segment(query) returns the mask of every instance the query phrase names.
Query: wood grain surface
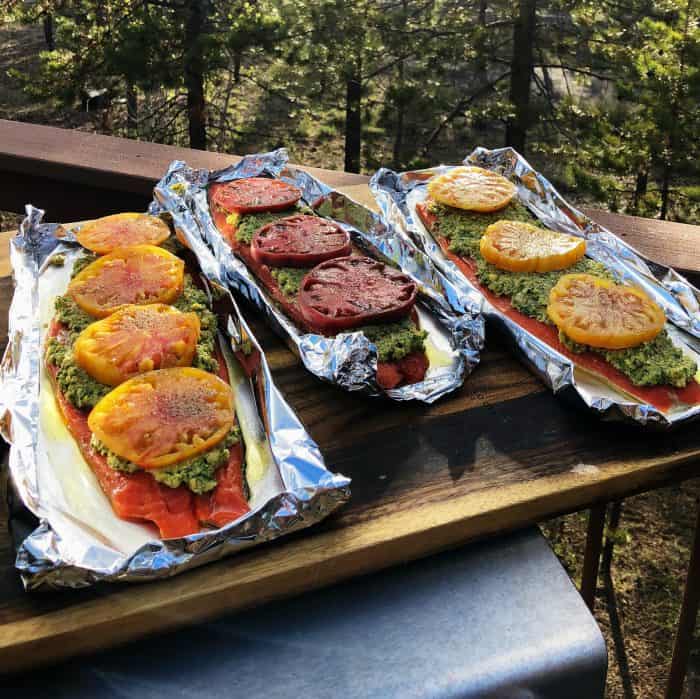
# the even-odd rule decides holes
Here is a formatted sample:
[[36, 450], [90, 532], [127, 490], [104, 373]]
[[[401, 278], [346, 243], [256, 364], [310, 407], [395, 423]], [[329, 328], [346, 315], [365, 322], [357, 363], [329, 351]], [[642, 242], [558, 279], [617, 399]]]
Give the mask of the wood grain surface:
[[[238, 161], [238, 156], [208, 152], [0, 119], [0, 210], [23, 212], [25, 203], [32, 203], [46, 209], [51, 220], [77, 220], [125, 210], [144, 210], [151, 199], [152, 188], [173, 160], [182, 160], [197, 168], [220, 169]], [[694, 226], [619, 215], [592, 208], [583, 208], [586, 214], [636, 246], [645, 256], [683, 271], [700, 270], [700, 229]], [[371, 199], [366, 187], [367, 176], [314, 168], [304, 168], [333, 187], [339, 187], [362, 199]]]
[[[76, 220], [124, 210], [144, 210], [151, 199], [153, 186], [163, 175], [172, 161], [183, 160], [195, 168], [220, 169], [239, 161], [239, 156], [187, 149], [164, 145], [0, 119], [0, 210], [23, 212], [25, 203], [32, 203], [51, 212], [52, 220]], [[365, 176], [316, 168], [302, 168], [333, 186], [363, 183], [367, 180]]]
[[[461, 389], [432, 406], [401, 404], [344, 393], [313, 378], [272, 333], [244, 308], [265, 350], [277, 383], [323, 451], [329, 468], [352, 477], [352, 500], [343, 510], [313, 529], [162, 582], [139, 585], [105, 586], [82, 592], [24, 593], [13, 567], [13, 549], [6, 526], [7, 512], [0, 510], [0, 670], [15, 670], [108, 646], [150, 633], [279, 597], [291, 595], [422, 556], [480, 537], [491, 535], [698, 474], [700, 443], [692, 426], [669, 433], [650, 433], [637, 427], [601, 422], [585, 411], [557, 399], [492, 336], [480, 365]], [[0, 316], [5, 323], [11, 286], [5, 276], [0, 281]], [[366, 201], [367, 191], [354, 186], [348, 193]], [[630, 223], [627, 239], [638, 246], [635, 224]], [[0, 264], [6, 264], [6, 240], [2, 241]], [[4, 342], [7, 326], [0, 327]], [[668, 249], [676, 243], [667, 238]]]

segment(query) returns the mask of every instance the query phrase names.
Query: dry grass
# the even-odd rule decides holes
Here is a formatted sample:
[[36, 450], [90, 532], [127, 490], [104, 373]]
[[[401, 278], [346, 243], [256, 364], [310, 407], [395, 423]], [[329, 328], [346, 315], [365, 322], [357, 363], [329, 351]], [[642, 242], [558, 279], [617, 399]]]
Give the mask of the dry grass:
[[[692, 538], [700, 489], [700, 481], [691, 482], [630, 498], [624, 502], [620, 526], [615, 536], [614, 554], [609, 577], [603, 569], [599, 578], [595, 615], [607, 641], [609, 661], [607, 696], [611, 699], [657, 699], [663, 696], [666, 683]], [[574, 580], [579, 583], [585, 541], [587, 518], [586, 513], [578, 513], [546, 523], [542, 528], [560, 559]], [[696, 642], [691, 659], [686, 694], [687, 698], [700, 696], [700, 645]]]

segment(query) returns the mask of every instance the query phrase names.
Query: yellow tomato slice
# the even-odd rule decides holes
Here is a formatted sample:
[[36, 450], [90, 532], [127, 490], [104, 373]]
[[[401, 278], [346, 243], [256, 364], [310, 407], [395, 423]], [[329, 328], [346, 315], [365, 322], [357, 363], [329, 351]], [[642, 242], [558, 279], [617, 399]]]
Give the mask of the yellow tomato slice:
[[586, 243], [583, 239], [542, 228], [525, 222], [502, 220], [488, 226], [480, 242], [480, 252], [485, 259], [500, 269], [515, 272], [546, 272], [565, 269], [577, 262], [585, 253]]
[[160, 468], [191, 458], [210, 449], [223, 439], [233, 425], [233, 399], [231, 387], [217, 376], [199, 369], [187, 367], [157, 370], [145, 373], [124, 382], [99, 401], [88, 417], [88, 425], [97, 438], [117, 455], [145, 469]]
[[633, 287], [619, 284], [587, 274], [569, 274], [563, 276], [551, 290], [547, 311], [550, 318], [565, 335], [575, 342], [605, 349], [622, 349], [636, 346], [657, 336], [665, 325], [664, 311], [642, 291]]
[[69, 284], [68, 293], [85, 312], [95, 317], [102, 318], [108, 316], [120, 307], [129, 304], [170, 303], [181, 294], [184, 283], [184, 263], [181, 259], [161, 248], [149, 244], [116, 249], [85, 267]]
[[163, 304], [125, 306], [109, 316], [90, 325], [79, 335], [73, 346], [73, 352], [76, 363], [95, 379], [103, 384], [115, 386], [138, 374], [157, 369], [191, 365], [199, 336], [200, 324], [198, 316], [194, 313], [183, 313], [171, 306]]
[[76, 239], [84, 247], [98, 254], [108, 254], [116, 248], [144, 244], [159, 245], [169, 237], [170, 233], [168, 225], [158, 217], [140, 213], [121, 213], [100, 218], [85, 224], [76, 233]]
[[433, 178], [429, 181], [427, 187], [429, 195], [436, 201], [445, 205], [465, 210], [479, 212], [492, 212], [503, 208], [510, 203], [516, 192], [515, 186], [508, 180], [499, 174], [474, 166], [460, 166]]

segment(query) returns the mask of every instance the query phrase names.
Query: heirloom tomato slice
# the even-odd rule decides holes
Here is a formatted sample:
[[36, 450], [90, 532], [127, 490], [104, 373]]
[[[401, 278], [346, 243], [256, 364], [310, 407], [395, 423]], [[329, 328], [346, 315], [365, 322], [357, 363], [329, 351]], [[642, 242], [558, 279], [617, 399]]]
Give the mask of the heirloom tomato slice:
[[193, 457], [210, 449], [223, 439], [233, 425], [234, 416], [232, 391], [230, 385], [211, 373], [190, 367], [157, 370], [141, 374], [119, 385], [98, 402], [88, 417], [88, 425], [98, 439], [116, 454], [145, 469], [162, 468]]
[[191, 365], [199, 336], [200, 324], [198, 316], [194, 313], [184, 313], [166, 304], [127, 305], [104, 319], [92, 323], [77, 338], [73, 346], [73, 353], [77, 364], [98, 381], [104, 384], [115, 386], [138, 374], [157, 369]]
[[312, 215], [297, 214], [273, 221], [254, 232], [251, 247], [251, 254], [258, 263], [276, 267], [311, 267], [326, 260], [349, 255], [352, 251], [348, 232], [334, 222]]
[[301, 190], [297, 187], [282, 180], [262, 177], [250, 177], [212, 185], [211, 198], [213, 203], [228, 212], [249, 213], [283, 210], [294, 206], [301, 197]]
[[551, 290], [547, 311], [550, 318], [565, 335], [576, 342], [598, 348], [613, 349], [622, 349], [636, 346], [655, 337], [664, 328], [665, 318], [663, 310], [641, 290], [585, 274], [569, 274], [563, 276]]
[[370, 323], [384, 322], [398, 319], [407, 315], [415, 303], [417, 286], [408, 276], [382, 263], [367, 257], [351, 256], [326, 261], [313, 268], [302, 280], [299, 295], [300, 310], [307, 323], [320, 332], [333, 333]]
[[91, 263], [72, 279], [68, 287], [68, 293], [85, 312], [95, 317], [104, 318], [122, 306], [130, 304], [171, 303], [182, 293], [184, 282], [184, 263], [181, 259], [161, 248], [149, 244], [116, 249]]
[[509, 180], [498, 174], [473, 165], [456, 167], [445, 173], [434, 177], [428, 182], [427, 189], [430, 196], [436, 201], [445, 205], [465, 210], [479, 212], [492, 212], [504, 208], [512, 199], [517, 191], [515, 187]]
[[170, 233], [168, 225], [158, 217], [140, 213], [121, 213], [100, 218], [85, 224], [76, 233], [76, 239], [84, 247], [100, 255], [110, 253], [116, 248], [144, 244], [159, 245], [169, 237]]
[[584, 254], [587, 247], [584, 239], [539, 227], [525, 222], [503, 220], [490, 225], [486, 230], [480, 241], [480, 252], [486, 260], [500, 269], [515, 272], [546, 272], [565, 269], [577, 262]]

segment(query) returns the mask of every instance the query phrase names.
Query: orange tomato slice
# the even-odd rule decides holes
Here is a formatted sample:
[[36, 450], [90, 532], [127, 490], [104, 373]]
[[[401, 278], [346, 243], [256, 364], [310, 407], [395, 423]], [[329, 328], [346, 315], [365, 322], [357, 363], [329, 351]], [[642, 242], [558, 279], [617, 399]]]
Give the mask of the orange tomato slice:
[[200, 322], [196, 313], [185, 313], [165, 304], [128, 305], [107, 317], [91, 324], [79, 335], [73, 346], [73, 352], [76, 363], [95, 379], [103, 384], [115, 386], [138, 374], [157, 369], [191, 365], [200, 333]]
[[169, 237], [170, 233], [168, 225], [158, 217], [140, 213], [119, 213], [94, 220], [85, 224], [76, 233], [76, 239], [84, 247], [100, 255], [110, 253], [116, 248], [144, 244], [159, 245]]
[[480, 242], [480, 252], [486, 260], [500, 269], [515, 272], [546, 272], [565, 269], [577, 262], [585, 254], [586, 244], [584, 239], [542, 228], [525, 222], [502, 220], [488, 226]]
[[68, 293], [85, 312], [97, 318], [106, 317], [122, 306], [129, 304], [171, 303], [182, 293], [184, 282], [184, 262], [174, 255], [161, 248], [149, 244], [116, 249], [93, 262], [72, 279], [68, 287]]
[[587, 274], [569, 274], [563, 276], [551, 290], [547, 312], [553, 323], [573, 341], [598, 348], [611, 349], [622, 349], [636, 346], [654, 338], [664, 328], [665, 318], [663, 310], [642, 291], [633, 287], [619, 284]]
[[199, 369], [187, 367], [164, 369], [145, 373], [124, 382], [99, 401], [88, 417], [88, 425], [97, 438], [119, 456], [145, 469], [162, 468], [185, 460], [209, 450], [224, 438], [233, 425], [233, 399], [231, 387], [217, 376]]
[[465, 210], [480, 212], [492, 212], [504, 208], [515, 197], [516, 187], [509, 180], [498, 174], [479, 167], [471, 166], [460, 166], [433, 178], [429, 181], [427, 187], [429, 195], [436, 201], [445, 205]]

